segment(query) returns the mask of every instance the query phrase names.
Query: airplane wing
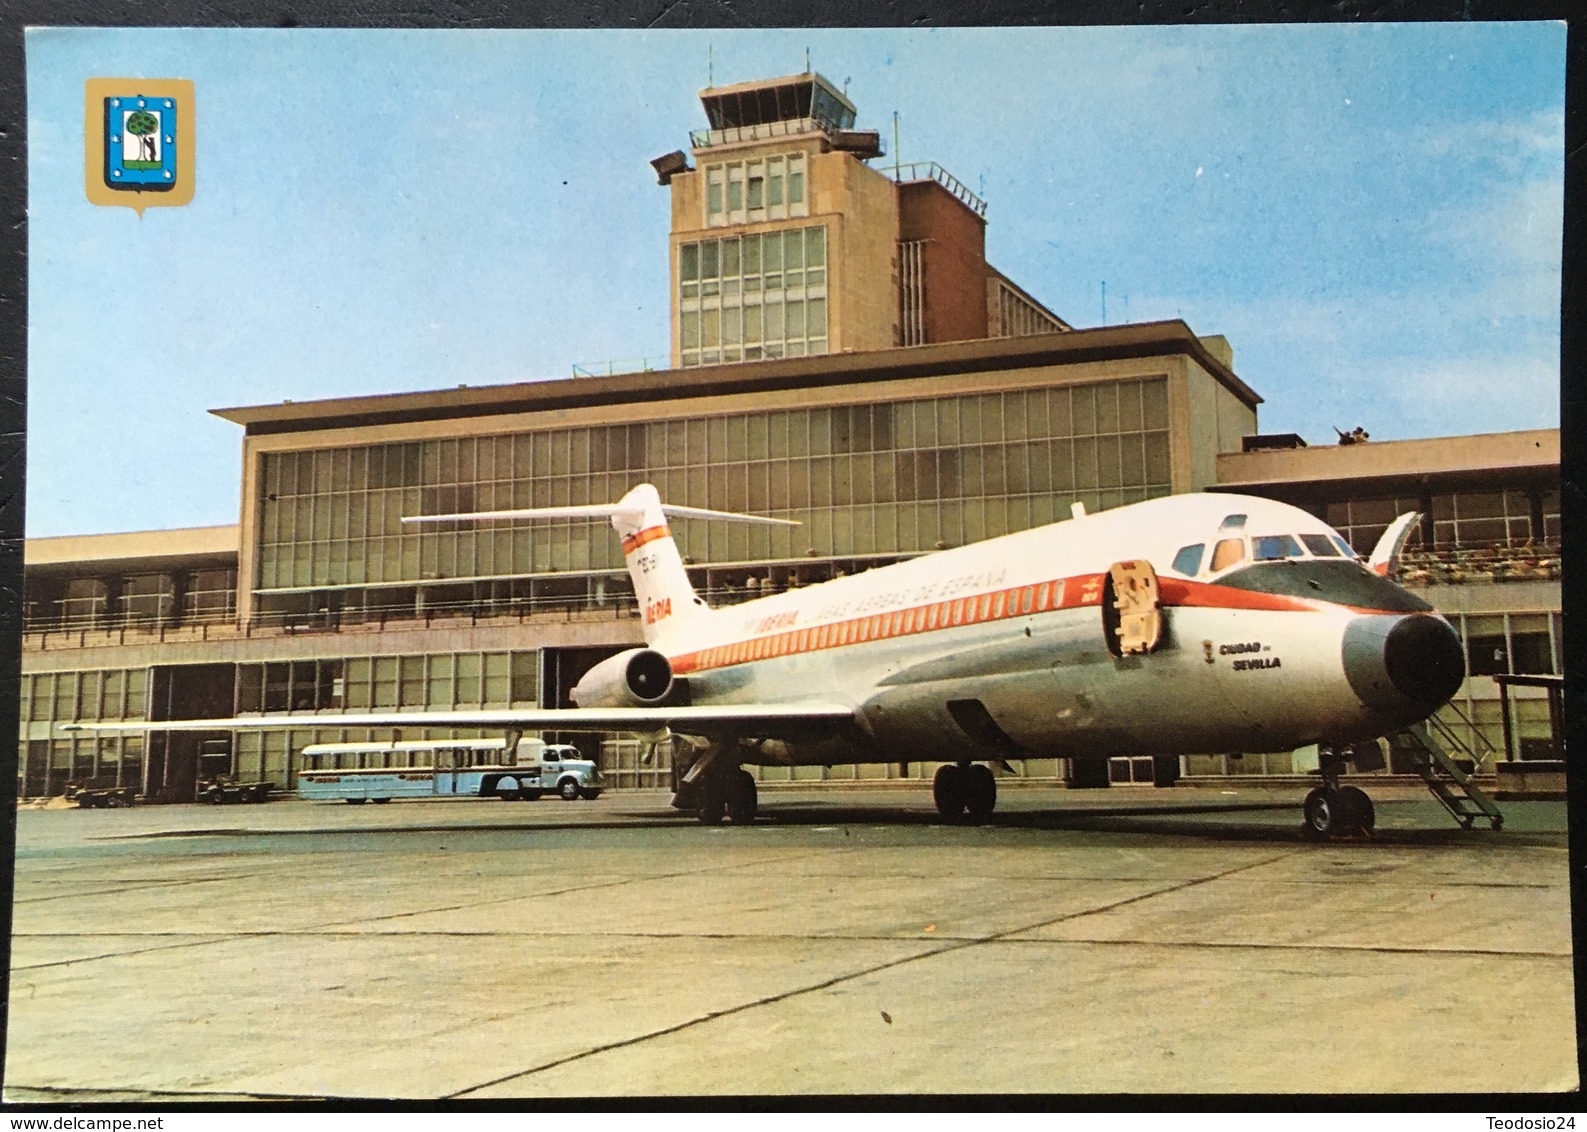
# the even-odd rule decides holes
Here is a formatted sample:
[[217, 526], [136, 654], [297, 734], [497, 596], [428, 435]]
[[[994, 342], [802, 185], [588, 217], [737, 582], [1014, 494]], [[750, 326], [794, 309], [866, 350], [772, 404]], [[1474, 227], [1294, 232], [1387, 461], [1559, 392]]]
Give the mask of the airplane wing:
[[604, 732], [627, 732], [644, 736], [668, 729], [684, 734], [705, 735], [731, 734], [757, 738], [796, 736], [837, 727], [854, 721], [855, 710], [847, 705], [827, 703], [794, 704], [554, 709], [494, 709], [468, 711], [361, 713], [314, 715], [243, 716], [220, 719], [78, 723], [57, 725], [60, 732], [107, 731], [129, 732], [238, 730], [267, 728], [324, 729], [351, 727], [437, 727]]

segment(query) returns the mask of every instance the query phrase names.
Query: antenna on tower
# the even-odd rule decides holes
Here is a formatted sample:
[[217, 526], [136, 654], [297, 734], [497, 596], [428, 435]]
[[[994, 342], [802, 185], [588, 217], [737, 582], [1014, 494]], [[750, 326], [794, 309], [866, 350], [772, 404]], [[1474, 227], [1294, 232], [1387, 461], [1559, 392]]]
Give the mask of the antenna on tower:
[[1104, 279], [1101, 282], [1101, 322], [1103, 326], [1107, 325], [1106, 301], [1106, 283]]
[[899, 112], [895, 110], [893, 113], [893, 144], [895, 159], [895, 183], [900, 180], [899, 130], [899, 123], [900, 119]]
[[811, 70], [810, 61], [810, 54], [809, 47], [805, 46], [805, 66], [804, 73], [809, 74]]
[[708, 79], [707, 88], [710, 89], [714, 84], [714, 45], [708, 40]]

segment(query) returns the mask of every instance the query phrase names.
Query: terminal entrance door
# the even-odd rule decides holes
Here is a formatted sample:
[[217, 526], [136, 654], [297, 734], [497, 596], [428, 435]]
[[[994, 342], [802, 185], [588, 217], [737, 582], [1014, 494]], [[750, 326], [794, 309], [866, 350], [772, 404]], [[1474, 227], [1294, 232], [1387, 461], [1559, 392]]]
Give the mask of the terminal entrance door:
[[[142, 791], [146, 797], [171, 802], [195, 801], [201, 762], [206, 772], [213, 770], [224, 745], [225, 763], [229, 769], [231, 734], [225, 731], [150, 733]], [[150, 671], [149, 719], [168, 720], [223, 718], [234, 714], [236, 666], [228, 664], [157, 666]]]

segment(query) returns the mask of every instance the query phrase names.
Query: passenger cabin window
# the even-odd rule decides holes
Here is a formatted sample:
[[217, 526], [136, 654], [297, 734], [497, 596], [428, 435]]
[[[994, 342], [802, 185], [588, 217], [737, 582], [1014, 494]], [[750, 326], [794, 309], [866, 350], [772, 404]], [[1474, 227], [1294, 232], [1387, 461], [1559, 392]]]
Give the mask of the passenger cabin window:
[[1328, 536], [1320, 534], [1301, 534], [1300, 539], [1311, 554], [1317, 557], [1339, 557], [1341, 553], [1339, 549]]
[[1171, 568], [1176, 572], [1191, 578], [1198, 572], [1205, 550], [1205, 543], [1199, 543], [1181, 548], [1174, 557]]
[[1270, 561], [1302, 557], [1304, 553], [1296, 539], [1288, 534], [1276, 536], [1258, 536], [1253, 539], [1253, 558], [1257, 561]]
[[1245, 556], [1245, 547], [1244, 540], [1240, 538], [1228, 538], [1218, 541], [1214, 548], [1210, 569], [1214, 573], [1220, 572], [1244, 560]]

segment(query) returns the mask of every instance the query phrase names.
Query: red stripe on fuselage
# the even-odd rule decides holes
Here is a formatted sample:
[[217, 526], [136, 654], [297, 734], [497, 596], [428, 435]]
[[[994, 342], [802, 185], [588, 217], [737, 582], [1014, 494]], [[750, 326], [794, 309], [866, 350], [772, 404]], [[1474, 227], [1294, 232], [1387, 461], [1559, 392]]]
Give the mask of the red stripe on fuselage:
[[[1099, 573], [1003, 589], [748, 638], [669, 657], [674, 673], [680, 675], [722, 668], [747, 662], [811, 653], [837, 647], [1090, 606], [1100, 605], [1105, 574]], [[1159, 576], [1159, 596], [1163, 607], [1280, 612], [1317, 612], [1332, 606], [1364, 614], [1395, 613], [1334, 603]]]
[[632, 553], [650, 542], [663, 538], [670, 537], [670, 531], [667, 525], [663, 524], [642, 530], [633, 535], [623, 538], [622, 546], [625, 556]]
[[1265, 593], [1208, 583], [1159, 577], [1159, 594], [1164, 607], [1185, 607], [1242, 610], [1306, 612], [1316, 611], [1318, 604], [1305, 599], [1287, 595]]

